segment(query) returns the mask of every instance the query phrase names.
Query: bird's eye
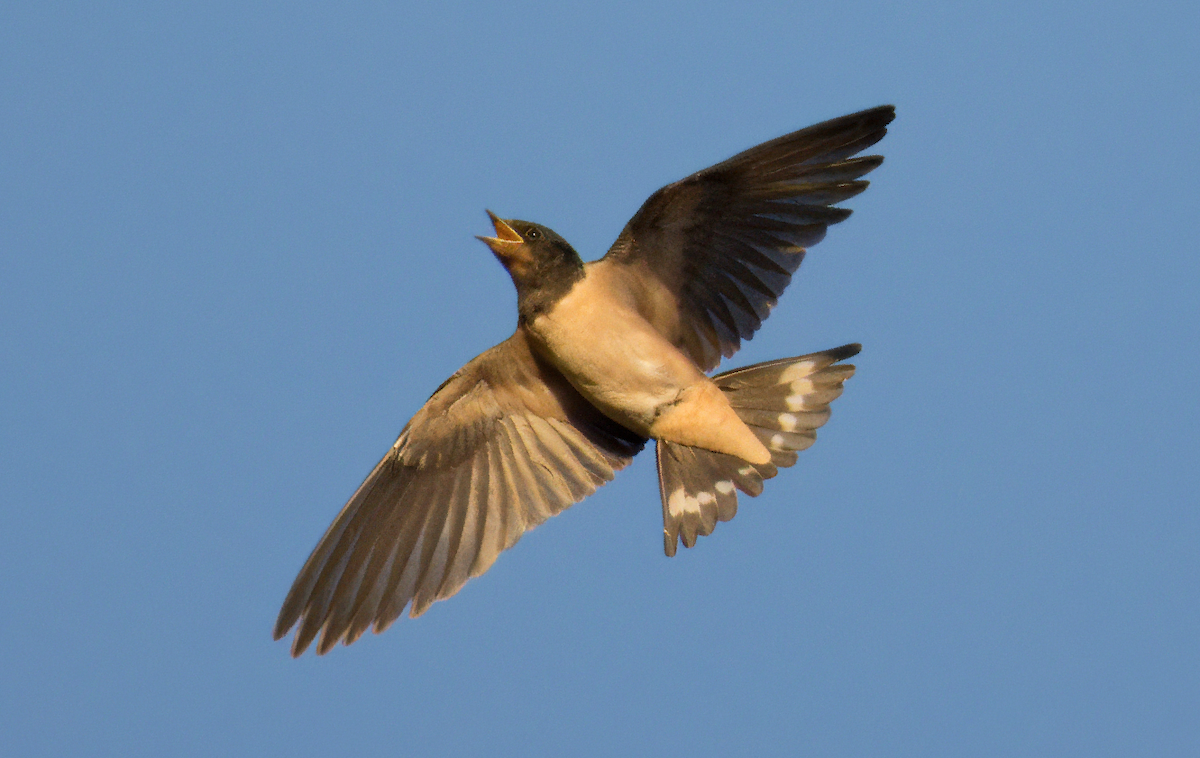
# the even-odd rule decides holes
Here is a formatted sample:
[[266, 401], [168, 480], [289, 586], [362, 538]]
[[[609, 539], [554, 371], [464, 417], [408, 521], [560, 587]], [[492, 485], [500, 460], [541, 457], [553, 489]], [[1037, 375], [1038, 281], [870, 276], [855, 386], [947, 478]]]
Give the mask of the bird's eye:
[[534, 227], [530, 227], [530, 228], [526, 230], [524, 237], [528, 240], [537, 240], [542, 236], [540, 230]]

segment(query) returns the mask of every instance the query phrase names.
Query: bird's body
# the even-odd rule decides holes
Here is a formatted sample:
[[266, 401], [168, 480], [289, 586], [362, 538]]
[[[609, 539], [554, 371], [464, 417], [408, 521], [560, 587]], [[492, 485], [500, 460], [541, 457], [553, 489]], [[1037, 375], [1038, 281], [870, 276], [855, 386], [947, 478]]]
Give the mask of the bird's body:
[[552, 306], [524, 325], [539, 353], [552, 363], [585, 398], [608, 417], [641, 436], [700, 447], [737, 456], [755, 463], [767, 463], [770, 454], [737, 416], [722, 393], [668, 337], [652, 320], [656, 312], [679, 310], [656, 305], [655, 297], [664, 298], [668, 293], [648, 293], [614, 264], [601, 261], [586, 266], [586, 275]]
[[851, 157], [881, 139], [895, 112], [887, 105], [816, 125], [768, 142], [659, 190], [644, 203], [603, 258], [587, 264], [561, 236], [541, 225], [491, 216], [497, 237], [481, 237], [511, 275], [518, 297], [518, 325], [510, 338], [479, 355], [442, 384], [402, 430], [398, 439], [338, 515], [299, 572], [274, 627], [277, 640], [299, 623], [291, 651], [298, 656], [319, 634], [318, 653], [390, 625], [408, 605], [414, 618], [482, 573], [525, 532], [595, 491], [653, 439], [656, 444], [667, 556], [735, 515], [738, 490], [752, 496], [811, 443], [855, 367], [839, 362], [859, 352], [856, 344], [708, 376], [761, 326], [810, 246], [851, 212], [833, 205], [866, 189], [860, 177], [880, 165], [881, 157]]

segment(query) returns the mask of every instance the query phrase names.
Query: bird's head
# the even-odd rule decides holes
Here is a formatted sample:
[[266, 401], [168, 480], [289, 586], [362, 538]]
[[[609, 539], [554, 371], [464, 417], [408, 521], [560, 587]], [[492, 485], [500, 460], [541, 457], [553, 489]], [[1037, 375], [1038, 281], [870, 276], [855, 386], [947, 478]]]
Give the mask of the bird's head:
[[559, 281], [576, 279], [582, 271], [583, 263], [578, 254], [569, 243], [551, 229], [541, 225], [521, 220], [500, 218], [489, 210], [488, 214], [495, 229], [496, 237], [478, 236], [491, 250], [509, 272], [519, 292], [526, 288], [547, 286]]

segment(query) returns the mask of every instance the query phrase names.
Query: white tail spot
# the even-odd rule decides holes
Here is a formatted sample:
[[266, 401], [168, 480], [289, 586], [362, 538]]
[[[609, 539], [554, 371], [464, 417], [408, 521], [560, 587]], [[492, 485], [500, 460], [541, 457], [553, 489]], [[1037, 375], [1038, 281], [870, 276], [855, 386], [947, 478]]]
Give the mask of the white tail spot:
[[714, 487], [716, 491], [723, 495], [730, 495], [734, 490], [734, 485], [732, 481], [727, 480], [723, 480], [715, 483]]
[[807, 378], [800, 378], [792, 381], [790, 388], [790, 393], [794, 395], [806, 395], [814, 391], [815, 386], [812, 380]]
[[781, 413], [778, 417], [778, 421], [781, 429], [786, 432], [791, 432], [795, 430], [797, 425], [798, 420], [796, 416], [790, 413]]
[[806, 396], [802, 394], [795, 394], [787, 396], [786, 400], [786, 406], [788, 410], [793, 412], [806, 410]]
[[[684, 488], [680, 487], [672, 492], [668, 500], [668, 511], [670, 515], [676, 518], [685, 513], [700, 513], [699, 500], [688, 496]], [[708, 492], [703, 494], [707, 494], [712, 497]]]
[[816, 367], [816, 363], [811, 360], [803, 360], [790, 365], [781, 373], [779, 381], [780, 384], [792, 382], [811, 374]]

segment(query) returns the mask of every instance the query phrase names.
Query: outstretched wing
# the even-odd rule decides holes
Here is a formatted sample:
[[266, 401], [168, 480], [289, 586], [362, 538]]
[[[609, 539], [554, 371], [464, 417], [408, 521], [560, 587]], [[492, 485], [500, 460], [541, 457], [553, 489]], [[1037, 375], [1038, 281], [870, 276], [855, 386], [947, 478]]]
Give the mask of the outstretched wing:
[[611, 274], [623, 278], [653, 323], [705, 371], [715, 368], [722, 356], [729, 357], [756, 332], [790, 281], [807, 248], [823, 239], [828, 226], [846, 219], [852, 211], [833, 206], [863, 191], [869, 183], [860, 178], [881, 164], [882, 156], [851, 157], [881, 140], [894, 116], [893, 106], [883, 106], [818, 124], [760, 145], [657, 191], [644, 203], [597, 266], [609, 268]]
[[530, 349], [523, 329], [473, 360], [442, 385], [402, 431], [397, 442], [350, 499], [312, 553], [291, 588], [274, 628], [276, 640], [298, 624], [291, 654], [299, 656], [319, 633], [318, 654], [324, 654], [340, 640], [349, 645], [370, 626], [381, 632], [411, 603], [410, 616], [420, 616], [432, 602], [454, 595], [468, 579], [486, 572], [501, 551], [513, 546], [526, 531], [594, 492], [641, 449], [645, 440], [608, 419], [582, 398], [555, 369], [537, 358]]

